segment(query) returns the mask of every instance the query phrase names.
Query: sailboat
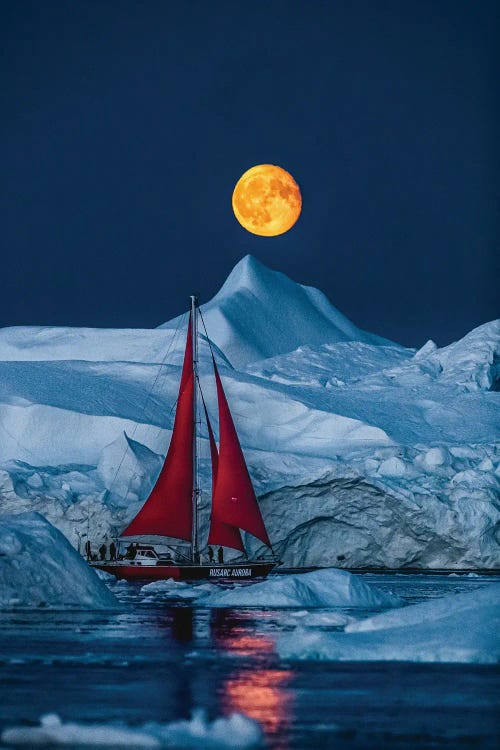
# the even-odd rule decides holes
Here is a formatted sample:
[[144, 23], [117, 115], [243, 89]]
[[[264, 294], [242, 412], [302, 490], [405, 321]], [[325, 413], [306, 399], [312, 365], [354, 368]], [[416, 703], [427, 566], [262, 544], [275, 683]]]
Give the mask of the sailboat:
[[[138, 513], [120, 535], [119, 547], [128, 542], [127, 552], [116, 559], [90, 562], [92, 566], [110, 573], [121, 579], [161, 580], [171, 578], [175, 580], [241, 580], [265, 577], [278, 565], [259, 507], [211, 346], [210, 350], [217, 395], [219, 423], [219, 448], [216, 442], [198, 375], [198, 321], [200, 314], [196, 297], [192, 296], [182, 370], [171, 442], [162, 469], [148, 498]], [[212, 472], [212, 499], [208, 548], [213, 550], [207, 562], [203, 562], [200, 549], [198, 501], [201, 493], [198, 475], [197, 439], [200, 416], [204, 417], [208, 433]], [[171, 538], [190, 543], [190, 555], [176, 556], [159, 552], [160, 541]], [[270, 552], [257, 559], [248, 559], [241, 531], [256, 537]], [[223, 548], [230, 548], [242, 554], [232, 562], [223, 563]], [[147, 543], [152, 537], [159, 540], [156, 544]], [[214, 556], [213, 547], [219, 548]]]

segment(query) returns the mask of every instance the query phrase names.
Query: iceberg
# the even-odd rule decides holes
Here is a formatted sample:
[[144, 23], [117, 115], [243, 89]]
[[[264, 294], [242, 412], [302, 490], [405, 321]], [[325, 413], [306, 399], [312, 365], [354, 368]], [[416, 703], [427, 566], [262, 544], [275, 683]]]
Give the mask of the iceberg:
[[118, 601], [62, 534], [37, 513], [27, 513], [14, 516], [0, 516], [0, 610], [41, 608], [98, 610], [120, 608]]
[[55, 714], [42, 715], [39, 727], [13, 727], [4, 730], [0, 738], [2, 742], [11, 746], [45, 747], [64, 746], [92, 747], [175, 748], [202, 748], [208, 750], [247, 750], [261, 746], [263, 742], [263, 734], [259, 724], [255, 721], [241, 714], [233, 714], [227, 717], [220, 717], [211, 722], [207, 720], [202, 710], [195, 710], [190, 720], [181, 720], [163, 724], [156, 722], [145, 723], [141, 728], [131, 727], [121, 724], [88, 724], [72, 722], [64, 722]]
[[252, 607], [294, 608], [299, 607], [320, 608], [324, 607], [371, 608], [400, 606], [402, 602], [400, 598], [383, 592], [375, 586], [364, 583], [360, 578], [345, 571], [333, 569], [323, 569], [306, 573], [278, 575], [256, 583], [225, 587], [219, 584], [188, 585], [181, 582], [167, 581], [155, 582], [142, 587], [141, 592], [148, 595], [159, 595], [166, 598], [187, 598], [196, 599], [196, 606], [217, 608]]
[[[443, 349], [430, 342], [417, 352], [358, 329], [317, 290], [302, 286], [248, 256], [237, 265], [218, 294], [202, 308], [269, 532], [279, 555], [287, 566], [396, 567], [466, 569], [500, 567], [500, 555], [495, 530], [500, 520], [500, 469], [498, 448], [500, 321], [486, 323]], [[171, 436], [187, 316], [179, 317], [154, 330], [108, 330], [42, 327], [0, 329], [0, 514], [39, 511], [78, 548], [83, 524], [92, 542], [108, 540], [131, 521], [154, 481]], [[201, 538], [207, 533], [210, 488], [207, 435], [200, 440], [202, 500]], [[208, 385], [209, 348], [200, 345], [200, 376], [214, 427], [214, 388]], [[258, 544], [248, 538], [249, 551], [258, 553]]]
[[[246, 255], [234, 268], [220, 290], [210, 302], [200, 307], [211, 337], [217, 346], [225, 353], [232, 365], [240, 369], [248, 363], [294, 350], [302, 344], [321, 344], [325, 342], [360, 341], [375, 344], [391, 344], [392, 342], [359, 329], [331, 304], [323, 293], [317, 289], [297, 284], [284, 274], [270, 269], [250, 255]], [[179, 317], [162, 325], [162, 329], [172, 330], [178, 325]]]
[[323, 633], [303, 628], [299, 628], [278, 640], [278, 651], [283, 658], [290, 659], [345, 661], [397, 661], [495, 664], [500, 661], [500, 584], [493, 584], [466, 594], [457, 594], [384, 613], [368, 619], [348, 624], [343, 633]]

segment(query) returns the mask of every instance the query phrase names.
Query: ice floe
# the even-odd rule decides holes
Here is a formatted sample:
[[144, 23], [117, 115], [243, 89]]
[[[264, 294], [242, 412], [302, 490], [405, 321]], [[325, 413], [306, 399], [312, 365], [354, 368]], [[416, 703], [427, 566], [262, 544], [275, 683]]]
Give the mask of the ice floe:
[[152, 582], [141, 587], [141, 593], [147, 598], [154, 598], [178, 600], [186, 600], [202, 598], [214, 590], [215, 586], [209, 583], [188, 583], [171, 579], [165, 579]]
[[212, 593], [203, 603], [213, 607], [338, 607], [357, 608], [388, 607], [401, 605], [401, 601], [398, 597], [385, 593], [374, 586], [364, 583], [360, 578], [345, 571], [334, 569], [323, 569], [306, 573], [274, 576], [253, 585], [242, 585]]
[[401, 606], [402, 602], [398, 597], [384, 592], [372, 585], [367, 584], [359, 577], [342, 570], [332, 569], [323, 569], [307, 573], [275, 575], [257, 583], [239, 584], [227, 586], [220, 584], [188, 584], [171, 580], [155, 582], [142, 587], [141, 592], [148, 597], [157, 596], [169, 599], [196, 599], [196, 606], [219, 608], [246, 607], [274, 607], [291, 608], [300, 607], [317, 608], [332, 607], [355, 608], [371, 608]]
[[308, 610], [290, 611], [287, 619], [281, 619], [286, 625], [295, 627], [299, 626], [315, 628], [328, 628], [345, 626], [355, 621], [355, 618], [341, 611], [325, 612], [317, 612]]
[[410, 626], [435, 620], [485, 606], [497, 606], [500, 610], [500, 584], [494, 583], [468, 592], [449, 595], [403, 608], [389, 611], [350, 624], [345, 628], [346, 632], [356, 632], [373, 631], [397, 627]]
[[465, 594], [456, 594], [383, 613], [363, 621], [348, 624], [343, 633], [324, 633], [298, 627], [291, 635], [283, 635], [278, 642], [278, 651], [282, 657], [290, 659], [347, 661], [388, 661], [484, 663], [498, 663], [500, 659], [500, 584], [492, 584]]

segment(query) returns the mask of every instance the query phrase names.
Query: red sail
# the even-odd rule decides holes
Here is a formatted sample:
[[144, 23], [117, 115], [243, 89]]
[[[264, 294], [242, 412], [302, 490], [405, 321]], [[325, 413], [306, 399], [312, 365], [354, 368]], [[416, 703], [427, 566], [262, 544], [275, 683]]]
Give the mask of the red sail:
[[212, 516], [215, 520], [247, 531], [271, 548], [271, 544], [261, 514], [229, 408], [218, 371], [214, 360], [214, 366], [217, 390], [219, 414], [219, 423], [220, 449], [216, 482], [212, 500]]
[[[208, 540], [208, 544], [225, 546], [245, 552], [245, 548], [241, 536], [239, 528], [227, 524], [217, 519], [213, 506], [210, 522], [210, 530]], [[209, 437], [212, 469], [212, 496], [214, 496], [217, 476], [219, 457], [217, 447], [205, 403], [203, 403]]]
[[190, 318], [188, 329], [183, 367], [180, 384], [176, 413], [171, 441], [165, 462], [155, 485], [146, 503], [121, 536], [157, 535], [168, 536], [189, 541], [192, 537], [193, 465], [194, 411], [193, 343], [192, 338], [192, 323]]

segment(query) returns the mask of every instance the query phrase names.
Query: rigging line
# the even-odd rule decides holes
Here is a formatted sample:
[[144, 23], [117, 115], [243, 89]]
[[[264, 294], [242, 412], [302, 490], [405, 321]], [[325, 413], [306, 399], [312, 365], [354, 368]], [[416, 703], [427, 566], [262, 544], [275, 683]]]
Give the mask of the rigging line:
[[[158, 380], [162, 368], [172, 348], [174, 341], [186, 314], [186, 313], [180, 316], [174, 335], [171, 339], [166, 352], [162, 360], [158, 366], [158, 370], [151, 388], [146, 397], [139, 419], [143, 417], [149, 400]], [[116, 471], [108, 491], [111, 493], [113, 487], [116, 481], [119, 472], [123, 464], [129, 445], [126, 439], [126, 445], [123, 454]], [[130, 437], [133, 438], [140, 423], [136, 421]]]
[[[215, 363], [215, 357], [210, 338], [209, 337], [201, 309], [201, 307], [198, 307], [198, 312], [202, 322], [206, 337], [206, 340], [209, 346], [212, 357]], [[210, 416], [206, 404], [204, 397], [198, 372], [197, 371], [196, 377], [205, 412], [209, 420]]]
[[[210, 350], [214, 364], [215, 366], [215, 356], [205, 323], [202, 312], [201, 313], [201, 308], [198, 308], [199, 313], [202, 321], [203, 327], [205, 331], [206, 337]], [[208, 410], [206, 408], [201, 387], [201, 384], [198, 379], [198, 384], [202, 398], [203, 403], [205, 407], [205, 412], [208, 416]], [[277, 557], [272, 544], [270, 544], [271, 552], [276, 561]], [[244, 547], [245, 547], [244, 554], [248, 560], [248, 555], [245, 544]]]
[[[128, 494], [129, 494], [132, 483], [135, 478], [140, 478], [139, 472], [135, 471], [131, 474], [131, 476], [127, 484], [127, 485], [124, 498], [128, 498]], [[139, 492], [138, 495], [138, 499], [140, 499], [139, 496]]]
[[[171, 417], [173, 413], [177, 406], [178, 400], [178, 395], [174, 400], [171, 406], [166, 419], [170, 420]], [[166, 428], [164, 427], [159, 426], [158, 430], [155, 436], [156, 437], [158, 437], [161, 433]], [[174, 335], [174, 338], [172, 342], [172, 347], [179, 330], [179, 326], [178, 326]], [[183, 315], [184, 315], [188, 313], [184, 313]]]
[[[215, 362], [215, 354], [213, 349], [211, 340], [208, 334], [203, 315], [201, 311], [201, 306], [198, 309], [203, 325], [205, 331], [206, 337], [207, 342], [210, 348], [211, 354]], [[231, 368], [231, 369], [235, 369], [226, 354], [223, 353], [224, 358]]]
[[[205, 323], [201, 309], [199, 306], [198, 310], [203, 326], [205, 332], [206, 338], [207, 343], [208, 343], [214, 364], [215, 366], [215, 354], [212, 345]], [[198, 378], [198, 383], [204, 406], [208, 415], [208, 410], [206, 407], [200, 382]]]
[[[196, 373], [196, 378], [199, 391], [204, 409], [205, 419], [207, 425], [208, 437], [203, 439], [210, 441], [209, 439], [210, 435], [208, 426], [208, 422], [210, 419], [203, 392], [200, 379], [198, 373]], [[212, 501], [210, 504], [209, 523], [210, 527], [212, 516], [213, 508]], [[213, 500], [212, 493], [211, 493], [211, 500]], [[245, 553], [248, 559], [248, 556], [245, 549]], [[207, 335], [207, 339], [209, 342], [208, 335]], [[201, 417], [200, 419], [200, 425], [201, 423]], [[214, 438], [215, 441], [215, 435]]]
[[[140, 416], [142, 418], [145, 412], [147, 404], [154, 390], [161, 373], [162, 369], [165, 364], [166, 360], [174, 346], [181, 327], [185, 323], [184, 318], [189, 313], [183, 313], [179, 318], [173, 337], [172, 337], [166, 352], [162, 360], [158, 366], [158, 370], [151, 388], [144, 403]], [[139, 422], [136, 422], [132, 433], [135, 434], [135, 432], [138, 427]]]
[[[197, 383], [202, 402], [204, 408], [205, 422], [207, 425], [208, 436], [208, 440], [210, 443], [209, 419], [210, 419], [206, 405], [206, 404], [201, 386], [201, 383], [197, 372], [196, 377]], [[209, 525], [208, 523], [209, 533], [211, 528], [213, 509], [213, 493], [211, 490], [210, 495], [210, 511], [208, 517]], [[208, 545], [208, 537], [205, 544], [205, 549]], [[200, 425], [201, 423], [201, 416], [200, 418]], [[215, 435], [214, 438], [215, 441]]]
[[[201, 382], [198, 373], [196, 375], [196, 379], [201, 398], [205, 413], [209, 420], [211, 418], [210, 417], [206, 403], [201, 385]], [[207, 438], [203, 438], [204, 440]], [[200, 422], [201, 424], [201, 419]]]
[[[174, 400], [170, 409], [167, 416], [168, 421], [171, 418], [173, 413], [177, 406], [179, 395]], [[180, 331], [180, 322], [176, 328], [172, 343], [172, 347], [173, 346], [177, 336]], [[159, 426], [157, 431], [155, 435], [155, 439], [167, 428]], [[190, 314], [187, 312], [182, 314], [181, 318]]]
[[[213, 350], [211, 341], [209, 337], [203, 316], [201, 312], [201, 308], [198, 308], [200, 316], [202, 321], [206, 336], [206, 339], [208, 343], [212, 357], [214, 365], [215, 366], [216, 365], [215, 356], [214, 350]], [[232, 412], [233, 415], [236, 414], [239, 416], [237, 412], [233, 411]], [[200, 391], [201, 389], [201, 384], [200, 386]]]
[[198, 307], [198, 311], [201, 319], [206, 336], [206, 339], [208, 343], [212, 357], [215, 363], [215, 356], [211, 341], [208, 334], [203, 315], [201, 311], [201, 307]]
[[[215, 363], [215, 356], [202, 313], [200, 308], [198, 308], [199, 314], [202, 321], [207, 341], [214, 361]], [[352, 442], [360, 442], [364, 443], [373, 441], [378, 443], [377, 438], [370, 438], [366, 439], [362, 438], [353, 438], [355, 439], [342, 438], [341, 440]], [[233, 415], [239, 416], [237, 418], [253, 421], [257, 421], [255, 417], [244, 415], [236, 411], [232, 411]], [[267, 423], [271, 426], [279, 427], [279, 428], [287, 430], [294, 430], [293, 427], [282, 425], [278, 423]], [[313, 436], [308, 439], [321, 440], [327, 440], [331, 441], [331, 438], [327, 437]]]

